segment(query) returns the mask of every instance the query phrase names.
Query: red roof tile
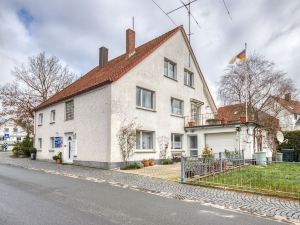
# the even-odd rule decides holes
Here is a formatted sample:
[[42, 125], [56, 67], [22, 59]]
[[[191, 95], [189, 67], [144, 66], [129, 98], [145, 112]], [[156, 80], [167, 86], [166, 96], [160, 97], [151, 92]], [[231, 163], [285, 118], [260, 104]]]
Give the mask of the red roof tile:
[[276, 100], [276, 101], [290, 112], [292, 113], [299, 114], [300, 114], [300, 102], [298, 101], [292, 100], [288, 100], [278, 97], [272, 96], [272, 98]]
[[180, 30], [184, 30], [182, 26], [180, 26], [140, 46], [135, 49], [135, 53], [129, 57], [126, 53], [109, 61], [105, 67], [101, 68], [97, 66], [79, 79], [62, 90], [39, 105], [35, 110], [39, 110], [48, 106], [75, 96], [101, 86], [108, 84], [117, 80], [138, 64], [171, 37]]

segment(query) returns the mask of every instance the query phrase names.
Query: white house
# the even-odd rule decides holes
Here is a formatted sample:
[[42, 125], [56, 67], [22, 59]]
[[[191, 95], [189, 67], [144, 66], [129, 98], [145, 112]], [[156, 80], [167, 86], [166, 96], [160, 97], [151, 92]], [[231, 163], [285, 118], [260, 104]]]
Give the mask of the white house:
[[159, 137], [167, 137], [170, 141], [168, 152], [183, 152], [187, 155], [193, 154], [194, 148], [198, 149], [200, 154], [201, 139], [191, 147], [191, 140], [190, 133], [185, 130], [185, 116], [194, 116], [209, 112], [214, 114], [217, 110], [215, 104], [182, 26], [180, 26], [138, 47], [135, 47], [135, 31], [128, 29], [126, 33], [126, 52], [118, 57], [108, 61], [108, 49], [101, 47], [99, 53], [99, 65], [94, 68], [81, 78], [38, 106], [35, 111], [35, 146], [38, 150], [37, 158], [42, 159], [51, 159], [53, 155], [59, 151], [63, 153], [63, 162], [106, 168], [118, 167], [123, 163], [117, 138], [117, 134], [121, 126], [134, 120], [138, 125], [136, 149], [129, 160], [158, 159], [160, 154], [158, 141]]
[[10, 120], [6, 120], [0, 123], [0, 143], [1, 149], [4, 148], [5, 144], [7, 146], [7, 150], [12, 150], [12, 149], [15, 144], [15, 143], [20, 142], [23, 140], [26, 135], [26, 133], [24, 129], [16, 124], [13, 120], [9, 119]]
[[280, 126], [283, 131], [287, 131], [300, 130], [300, 102], [295, 100], [292, 100], [291, 95], [292, 94], [288, 93], [284, 95], [284, 98], [277, 97], [273, 96], [269, 97], [267, 101], [271, 101], [272, 105], [272, 106], [269, 113], [272, 115], [276, 116], [276, 117], [279, 121]]

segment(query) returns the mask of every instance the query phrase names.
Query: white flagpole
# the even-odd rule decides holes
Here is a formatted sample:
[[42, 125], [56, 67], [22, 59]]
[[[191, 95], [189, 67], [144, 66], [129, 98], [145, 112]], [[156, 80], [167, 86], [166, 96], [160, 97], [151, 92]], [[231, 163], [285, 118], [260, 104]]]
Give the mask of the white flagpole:
[[[246, 117], [246, 122], [248, 122], [248, 73], [246, 70], [246, 76], [245, 80], [246, 84], [246, 99], [245, 103]], [[245, 61], [246, 59], [246, 55], [247, 43], [245, 43]]]

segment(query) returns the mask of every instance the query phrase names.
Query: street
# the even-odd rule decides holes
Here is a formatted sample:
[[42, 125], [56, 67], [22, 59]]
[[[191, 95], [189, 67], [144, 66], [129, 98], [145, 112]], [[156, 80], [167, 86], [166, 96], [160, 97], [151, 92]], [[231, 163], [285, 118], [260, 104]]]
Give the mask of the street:
[[93, 224], [101, 224], [105, 225], [118, 224], [146, 225], [157, 224], [168, 224], [177, 225], [181, 224], [230, 225], [246, 225], [250, 224], [261, 225], [283, 224], [278, 222], [245, 214], [209, 207], [196, 202], [188, 202], [172, 199], [119, 187], [115, 187], [106, 183], [95, 183], [83, 180], [48, 174], [0, 164], [0, 225], [53, 225], [60, 224], [69, 225], [82, 224], [86, 225]]

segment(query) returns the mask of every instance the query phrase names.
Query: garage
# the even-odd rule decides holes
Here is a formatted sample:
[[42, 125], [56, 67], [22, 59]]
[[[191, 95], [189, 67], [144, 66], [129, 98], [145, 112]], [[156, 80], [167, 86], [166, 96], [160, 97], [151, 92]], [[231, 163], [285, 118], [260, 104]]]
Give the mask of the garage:
[[224, 152], [225, 149], [232, 151], [233, 151], [238, 148], [237, 147], [236, 132], [225, 132], [221, 133], [213, 133], [205, 134], [205, 143], [211, 148], [212, 148], [214, 153], [223, 152]]

